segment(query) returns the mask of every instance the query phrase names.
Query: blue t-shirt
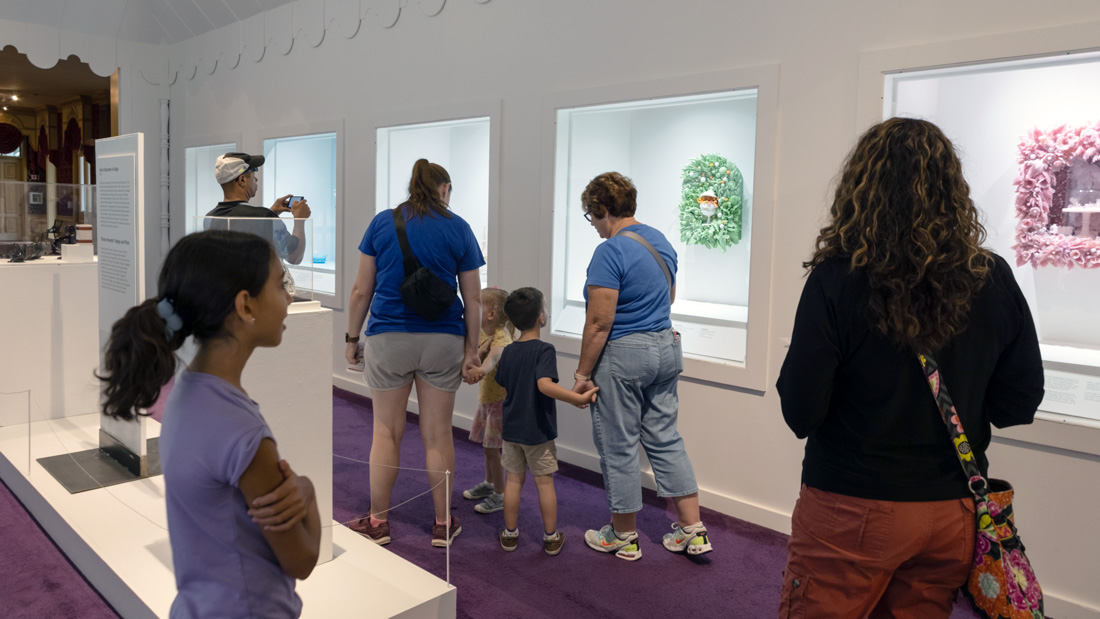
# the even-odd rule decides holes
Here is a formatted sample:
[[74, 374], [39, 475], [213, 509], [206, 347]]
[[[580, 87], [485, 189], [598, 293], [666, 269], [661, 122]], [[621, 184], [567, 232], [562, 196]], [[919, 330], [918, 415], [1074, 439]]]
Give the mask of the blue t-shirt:
[[504, 348], [496, 370], [496, 381], [507, 391], [503, 407], [503, 420], [502, 437], [505, 441], [526, 445], [538, 445], [557, 438], [556, 421], [556, 401], [538, 391], [537, 383], [540, 378], [547, 377], [558, 383], [556, 355], [553, 345], [539, 340], [515, 341]]
[[[613, 340], [634, 333], [660, 331], [672, 327], [670, 316], [671, 306], [670, 290], [662, 270], [650, 252], [640, 242], [621, 235], [616, 235], [597, 246], [587, 270], [584, 298], [588, 300], [588, 286], [593, 285], [619, 290], [615, 317], [608, 339]], [[677, 255], [670, 243], [658, 230], [643, 224], [636, 224], [622, 229], [639, 235], [648, 240], [667, 263], [675, 286], [677, 269]]]
[[295, 590], [295, 580], [284, 574], [271, 547], [247, 512], [247, 501], [238, 486], [240, 477], [252, 461], [262, 439], [273, 437], [255, 402], [238, 389], [214, 375], [186, 371], [181, 374], [167, 400], [159, 448], [166, 489], [167, 516], [174, 569], [178, 592], [169, 614], [174, 619], [229, 617], [297, 618], [303, 605]]
[[[419, 316], [404, 304], [400, 294], [400, 287], [405, 277], [403, 258], [391, 210], [385, 210], [375, 216], [366, 231], [358, 248], [362, 253], [375, 258], [377, 271], [375, 291], [365, 334], [369, 336], [386, 332], [409, 332], [446, 333], [464, 336], [466, 332], [461, 297], [457, 297], [451, 307], [436, 321], [427, 321]], [[450, 218], [431, 214], [410, 219], [406, 213], [406, 231], [412, 252], [422, 265], [456, 289], [459, 273], [478, 269], [486, 263], [471, 227], [460, 217], [452, 213]]]

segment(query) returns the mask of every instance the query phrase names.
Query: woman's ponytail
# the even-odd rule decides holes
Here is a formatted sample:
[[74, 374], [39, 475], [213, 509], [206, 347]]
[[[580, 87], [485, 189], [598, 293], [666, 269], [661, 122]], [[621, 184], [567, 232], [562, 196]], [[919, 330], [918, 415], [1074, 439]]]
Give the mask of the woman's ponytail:
[[186, 336], [180, 328], [170, 329], [169, 322], [182, 328], [178, 315], [163, 316], [156, 299], [149, 299], [132, 308], [113, 325], [104, 358], [105, 376], [96, 375], [104, 384], [103, 414], [128, 421], [143, 413], [155, 403], [162, 386], [170, 380], [176, 369], [177, 360], [174, 351], [180, 347]]
[[408, 201], [413, 216], [422, 217], [431, 213], [449, 217], [448, 205], [444, 202], [439, 194], [439, 186], [451, 183], [449, 173], [441, 166], [430, 162], [426, 159], [421, 158], [415, 162], [410, 179]]

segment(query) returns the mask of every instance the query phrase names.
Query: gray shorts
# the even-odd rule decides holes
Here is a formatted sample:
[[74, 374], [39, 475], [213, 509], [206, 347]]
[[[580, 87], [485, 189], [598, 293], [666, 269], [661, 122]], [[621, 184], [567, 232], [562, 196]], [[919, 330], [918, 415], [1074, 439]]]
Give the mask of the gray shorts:
[[372, 390], [385, 391], [401, 388], [411, 383], [417, 375], [438, 390], [452, 393], [457, 391], [462, 382], [461, 366], [464, 359], [464, 338], [458, 335], [439, 333], [419, 333], [387, 332], [366, 337], [364, 348], [364, 380]]
[[504, 441], [502, 449], [502, 464], [506, 471], [519, 475], [523, 475], [528, 467], [535, 476], [551, 475], [558, 470], [558, 461], [556, 457], [556, 442], [552, 440], [538, 445], [526, 445]]

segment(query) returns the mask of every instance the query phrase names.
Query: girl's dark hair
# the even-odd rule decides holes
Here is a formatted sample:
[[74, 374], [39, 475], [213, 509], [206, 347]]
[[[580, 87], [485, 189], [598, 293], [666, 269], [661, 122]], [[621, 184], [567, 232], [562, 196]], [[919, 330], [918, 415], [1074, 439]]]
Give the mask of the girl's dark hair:
[[606, 172], [594, 178], [582, 192], [581, 201], [584, 211], [599, 219], [609, 215], [620, 218], [632, 217], [635, 213], [637, 205], [637, 190], [630, 179], [617, 172]]
[[[223, 324], [235, 307], [236, 296], [242, 289], [254, 296], [260, 295], [269, 275], [270, 261], [274, 251], [269, 242], [253, 234], [223, 230], [210, 230], [185, 236], [169, 252], [161, 268], [158, 281], [158, 298], [151, 298], [132, 308], [113, 325], [104, 358], [105, 375], [97, 376], [104, 384], [103, 414], [130, 421], [154, 404], [162, 387], [174, 374], [177, 362], [174, 352], [192, 334], [199, 342], [226, 335]], [[167, 320], [158, 313], [158, 304], [167, 298], [180, 321], [180, 328], [169, 334]]]
[[861, 268], [869, 282], [869, 318], [875, 330], [904, 347], [919, 352], [938, 350], [966, 328], [972, 298], [981, 289], [992, 266], [991, 253], [982, 247], [986, 233], [970, 195], [958, 157], [951, 142], [936, 125], [919, 119], [893, 118], [867, 129], [846, 161], [831, 210], [831, 222], [819, 232], [813, 257], [802, 266], [811, 269], [836, 256], [847, 258], [852, 269]]
[[447, 218], [451, 217], [447, 203], [443, 202], [438, 189], [440, 185], [452, 183], [447, 171], [441, 166], [424, 159], [419, 159], [414, 164], [408, 190], [409, 194], [408, 201], [412, 216], [421, 217], [430, 214], [437, 214]]

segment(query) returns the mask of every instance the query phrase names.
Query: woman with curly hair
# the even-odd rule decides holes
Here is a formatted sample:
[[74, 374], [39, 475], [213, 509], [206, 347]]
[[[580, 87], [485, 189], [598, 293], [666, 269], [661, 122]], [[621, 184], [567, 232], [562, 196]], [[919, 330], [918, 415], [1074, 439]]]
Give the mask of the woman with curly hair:
[[1043, 372], [1034, 323], [1008, 263], [981, 246], [986, 237], [951, 141], [933, 124], [917, 119], [893, 118], [868, 129], [848, 158], [835, 193], [829, 224], [820, 231], [795, 320], [792, 341], [777, 384], [786, 423], [806, 443], [801, 492], [794, 513], [779, 616], [848, 617], [947, 617], [972, 565], [975, 526], [972, 496], [916, 353], [933, 352], [983, 474], [987, 473], [991, 424], [1000, 427], [1030, 423], [1043, 396]]

